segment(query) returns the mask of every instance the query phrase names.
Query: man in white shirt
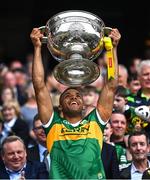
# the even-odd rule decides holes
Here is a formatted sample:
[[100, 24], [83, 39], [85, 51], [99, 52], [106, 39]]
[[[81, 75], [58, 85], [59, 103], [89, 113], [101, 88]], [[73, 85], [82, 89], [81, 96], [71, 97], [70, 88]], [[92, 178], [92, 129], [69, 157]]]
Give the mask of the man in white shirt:
[[20, 137], [16, 136], [9, 136], [2, 142], [2, 146], [1, 151], [2, 161], [0, 161], [0, 179], [20, 180], [31, 179], [48, 179], [48, 172], [46, 171], [46, 167], [44, 163], [42, 163], [35, 161], [27, 161], [26, 156], [27, 156], [26, 149], [25, 145], [23, 141]]
[[121, 177], [119, 178], [124, 179], [138, 180], [142, 179], [143, 172], [147, 169], [150, 168], [150, 162], [147, 157], [149, 150], [149, 146], [148, 148], [149, 142], [149, 140], [147, 134], [144, 134], [146, 133], [142, 131], [140, 132], [136, 132], [136, 130], [133, 134], [129, 135], [128, 142], [128, 144], [129, 150], [132, 156], [132, 162], [130, 166], [126, 168], [124, 168], [121, 172]]

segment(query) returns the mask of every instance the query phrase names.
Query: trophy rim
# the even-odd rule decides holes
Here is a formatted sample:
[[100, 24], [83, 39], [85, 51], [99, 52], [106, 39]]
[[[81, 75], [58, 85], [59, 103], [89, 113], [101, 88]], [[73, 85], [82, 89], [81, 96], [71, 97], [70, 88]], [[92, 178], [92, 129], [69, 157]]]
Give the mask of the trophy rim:
[[[58, 16], [63, 15], [61, 14], [66, 14], [70, 12], [71, 13], [72, 12], [73, 13], [77, 13], [77, 18], [78, 17], [83, 17], [80, 15], [78, 15], [79, 12], [80, 14], [80, 12], [84, 14], [88, 14], [92, 17], [95, 18], [103, 24], [103, 27], [105, 27], [105, 24], [103, 20], [101, 19], [103, 18], [101, 18], [97, 15], [91, 12], [83, 10], [75, 9], [77, 10], [73, 9], [74, 10], [67, 10], [59, 12], [51, 16], [51, 18], [45, 23], [48, 24], [52, 21]], [[71, 16], [67, 16], [69, 17], [73, 17], [75, 15], [69, 15]], [[87, 18], [86, 15], [85, 18]], [[94, 20], [93, 18], [92, 20]]]

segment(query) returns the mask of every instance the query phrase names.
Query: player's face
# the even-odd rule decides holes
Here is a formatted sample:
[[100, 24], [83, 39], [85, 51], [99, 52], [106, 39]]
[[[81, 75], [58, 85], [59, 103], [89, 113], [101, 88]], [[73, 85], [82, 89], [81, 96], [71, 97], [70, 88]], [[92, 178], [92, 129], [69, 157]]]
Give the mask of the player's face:
[[61, 103], [62, 110], [63, 112], [78, 113], [82, 112], [83, 108], [83, 99], [81, 93], [75, 89], [70, 89], [68, 90], [62, 95], [60, 103]]

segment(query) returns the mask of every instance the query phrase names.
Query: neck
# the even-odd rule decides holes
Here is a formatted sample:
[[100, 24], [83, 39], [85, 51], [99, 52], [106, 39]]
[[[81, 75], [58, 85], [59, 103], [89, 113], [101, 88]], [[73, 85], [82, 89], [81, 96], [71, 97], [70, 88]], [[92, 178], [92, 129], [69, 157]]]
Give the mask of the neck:
[[64, 118], [68, 120], [68, 122], [72, 123], [73, 124], [79, 122], [82, 118], [82, 116], [80, 115], [73, 117], [67, 116], [65, 113]]
[[44, 147], [46, 147], [46, 142], [39, 142], [39, 144], [40, 144]]
[[124, 137], [123, 137], [112, 135], [112, 141], [115, 142], [120, 142], [124, 141]]
[[139, 161], [134, 161], [133, 163], [136, 168], [137, 169], [141, 172], [142, 172], [146, 171], [144, 170], [148, 168], [148, 163], [147, 159], [145, 159], [140, 161], [138, 160]]

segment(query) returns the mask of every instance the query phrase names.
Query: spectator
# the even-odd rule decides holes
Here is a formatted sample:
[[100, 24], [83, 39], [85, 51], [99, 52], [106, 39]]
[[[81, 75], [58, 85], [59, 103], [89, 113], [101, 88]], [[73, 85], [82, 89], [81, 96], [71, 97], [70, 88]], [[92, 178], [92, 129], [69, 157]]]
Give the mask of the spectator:
[[4, 87], [3, 89], [2, 87], [1, 96], [1, 104], [2, 106], [4, 102], [5, 103], [7, 101], [16, 99], [15, 98], [15, 96], [13, 90], [9, 87]]
[[129, 108], [127, 105], [127, 89], [123, 86], [119, 85], [121, 86], [118, 86], [116, 91], [115, 94], [114, 102], [113, 109], [114, 111], [116, 111], [114, 110], [119, 111], [123, 113]]
[[3, 126], [1, 136], [2, 136], [0, 140], [1, 140], [1, 144], [5, 138], [11, 135], [16, 135], [20, 137], [24, 140], [25, 145], [27, 146], [29, 141], [29, 130], [28, 126], [25, 121], [21, 118], [20, 113], [20, 107], [17, 101], [13, 100], [9, 101], [8, 101], [3, 104], [2, 110]]
[[[27, 96], [27, 100], [25, 104], [22, 106], [21, 107], [21, 114], [23, 118], [26, 122], [28, 125], [30, 131], [30, 135], [31, 139], [34, 139], [33, 124], [33, 119], [35, 115], [36, 115], [38, 110], [37, 109], [37, 103], [35, 98], [35, 94], [32, 82], [30, 82], [26, 88], [25, 93], [26, 91]], [[32, 144], [33, 142], [31, 141], [30, 143]]]
[[[133, 97], [132, 101], [128, 101], [128, 105], [132, 107], [136, 107], [144, 105], [149, 106], [150, 106], [150, 60], [148, 59], [146, 60], [144, 60], [139, 64], [138, 69], [138, 77], [141, 85], [141, 89], [137, 92], [137, 95]], [[144, 128], [147, 133], [150, 139], [150, 124], [149, 122], [148, 126], [147, 126]]]
[[22, 69], [23, 67], [23, 63], [18, 59], [15, 59], [11, 60], [11, 61], [9, 65], [10, 70], [12, 71], [16, 69]]
[[105, 171], [106, 177], [106, 179], [118, 179], [119, 177], [119, 161], [117, 157], [117, 154], [115, 146], [110, 141], [110, 137], [112, 133], [112, 129], [110, 123], [111, 122], [108, 122], [104, 130], [104, 140], [102, 150], [102, 159]]
[[141, 89], [137, 92], [137, 96], [135, 96], [133, 100], [131, 101], [133, 102], [128, 102], [129, 105], [133, 107], [137, 107], [143, 105], [145, 105], [150, 106], [150, 60], [144, 60], [139, 64], [138, 69], [138, 77], [141, 85]]
[[84, 110], [83, 115], [84, 117], [90, 113], [96, 106], [98, 98], [98, 93], [95, 86], [88, 85], [84, 87], [83, 87], [82, 91], [84, 104]]
[[132, 74], [137, 74], [137, 71], [138, 67], [142, 60], [140, 60], [142, 59], [138, 57], [134, 57], [130, 60], [129, 71], [130, 76], [134, 75]]
[[127, 80], [129, 75], [128, 74], [128, 70], [123, 64], [119, 64], [119, 76], [118, 81], [119, 79], [118, 85], [125, 86], [123, 87], [127, 88]]
[[125, 116], [122, 112], [116, 111], [114, 111], [111, 116], [110, 120], [113, 131], [111, 138], [111, 143], [112, 141], [115, 145], [117, 151], [117, 155], [119, 162], [119, 168], [120, 170], [125, 167], [127, 167], [130, 163], [131, 157], [128, 151], [127, 150], [127, 145], [126, 140], [127, 142], [126, 135], [127, 125], [127, 121]]
[[147, 157], [147, 155], [149, 151], [148, 145], [149, 143], [148, 136], [143, 132], [135, 132], [129, 136], [128, 141], [129, 150], [132, 155], [132, 161], [131, 165], [121, 171], [121, 173], [120, 178], [123, 179], [138, 179], [136, 180], [142, 179], [143, 172], [148, 168], [150, 168], [150, 162]]
[[[43, 162], [44, 160], [45, 155], [44, 152], [47, 151], [46, 142], [46, 135], [42, 125], [42, 123], [37, 113], [34, 117], [33, 122], [33, 130], [35, 134], [36, 145], [27, 149], [27, 155], [29, 156], [27, 156], [29, 160], [36, 160], [40, 162]], [[48, 163], [46, 164], [48, 172], [49, 172], [50, 166], [50, 160], [49, 156], [47, 157], [46, 157], [48, 161], [47, 161]]]
[[17, 99], [20, 105], [23, 105], [24, 104], [26, 100], [26, 96], [25, 95], [24, 90], [21, 86], [17, 84], [16, 76], [15, 75], [12, 71], [7, 71], [9, 72], [6, 72], [3, 78], [3, 87], [10, 87], [12, 89], [16, 99]]
[[35, 161], [27, 161], [26, 156], [27, 156], [26, 151], [26, 149], [23, 141], [22, 140], [22, 139], [17, 136], [9, 136], [3, 141], [2, 146], [1, 152], [2, 160], [0, 163], [0, 179], [9, 179], [13, 180], [22, 179], [48, 179], [48, 173], [46, 170], [45, 164]]
[[138, 78], [138, 75], [136, 74], [132, 74], [132, 75], [128, 77], [128, 91], [129, 89], [128, 102], [132, 97], [130, 96], [134, 96], [137, 95], [138, 90], [142, 87], [141, 86], [140, 82]]

